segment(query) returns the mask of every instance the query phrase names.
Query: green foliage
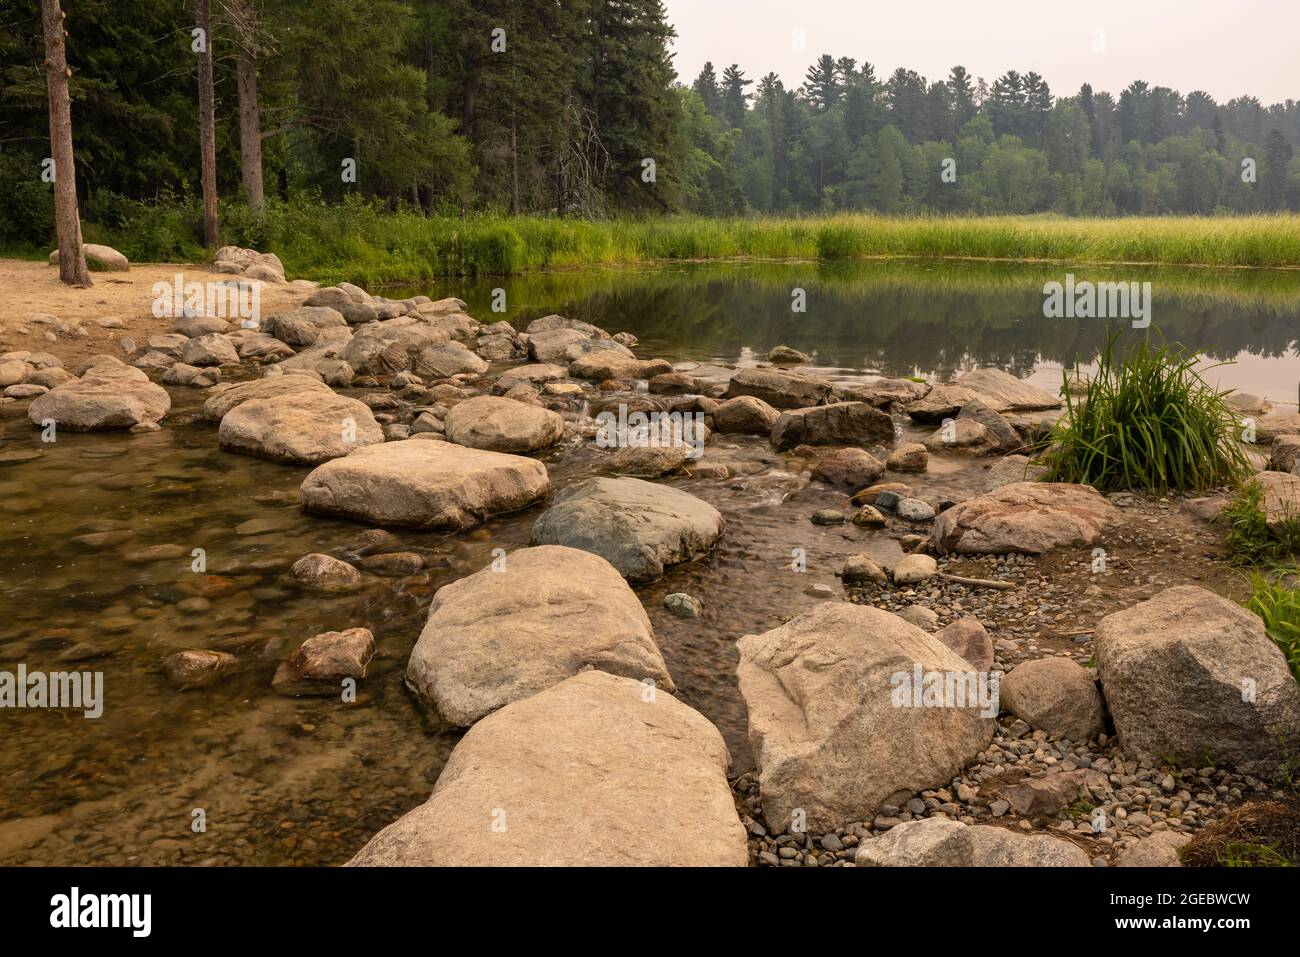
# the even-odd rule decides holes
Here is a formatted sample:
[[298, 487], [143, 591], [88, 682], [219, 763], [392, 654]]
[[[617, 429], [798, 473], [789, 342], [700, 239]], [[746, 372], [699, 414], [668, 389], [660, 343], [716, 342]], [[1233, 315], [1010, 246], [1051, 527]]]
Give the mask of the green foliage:
[[1295, 584], [1300, 572], [1300, 567], [1293, 566], [1270, 576], [1258, 573], [1251, 575], [1251, 595], [1244, 604], [1247, 609], [1261, 618], [1269, 635], [1282, 651], [1295, 678], [1300, 683], [1300, 591]]
[[1274, 528], [1269, 528], [1264, 509], [1264, 489], [1258, 480], [1252, 480], [1241, 484], [1222, 515], [1228, 526], [1226, 544], [1231, 561], [1237, 564], [1275, 564], [1300, 554], [1300, 516], [1275, 524]]
[[1154, 348], [1142, 340], [1121, 357], [1117, 355], [1118, 332], [1109, 339], [1084, 398], [1074, 395], [1068, 374], [1063, 375], [1067, 412], [1054, 433], [1055, 444], [1043, 458], [1046, 480], [1088, 484], [1102, 490], [1139, 489], [1157, 495], [1173, 490], [1197, 491], [1234, 482], [1250, 468], [1235, 435], [1236, 418], [1219, 393], [1205, 383], [1196, 369], [1198, 356], [1162, 343]]

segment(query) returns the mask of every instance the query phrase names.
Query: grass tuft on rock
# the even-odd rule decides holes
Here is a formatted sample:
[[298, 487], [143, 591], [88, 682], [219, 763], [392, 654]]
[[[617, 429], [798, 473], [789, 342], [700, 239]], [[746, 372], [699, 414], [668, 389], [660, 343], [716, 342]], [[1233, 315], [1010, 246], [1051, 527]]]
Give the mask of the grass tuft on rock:
[[1221, 516], [1227, 524], [1226, 544], [1231, 562], [1242, 565], [1262, 565], [1279, 564], [1300, 555], [1300, 517], [1275, 524], [1270, 528], [1264, 508], [1265, 492], [1260, 482], [1253, 479], [1241, 484]]
[[1053, 433], [1054, 444], [1043, 457], [1044, 480], [1088, 484], [1102, 491], [1139, 490], [1158, 495], [1172, 491], [1195, 492], [1235, 483], [1249, 471], [1249, 463], [1236, 437], [1237, 416], [1224, 401], [1224, 395], [1207, 384], [1195, 367], [1199, 356], [1182, 348], [1140, 342], [1121, 358], [1115, 349], [1120, 332], [1109, 339], [1084, 397], [1065, 373], [1062, 390], [1068, 410]]

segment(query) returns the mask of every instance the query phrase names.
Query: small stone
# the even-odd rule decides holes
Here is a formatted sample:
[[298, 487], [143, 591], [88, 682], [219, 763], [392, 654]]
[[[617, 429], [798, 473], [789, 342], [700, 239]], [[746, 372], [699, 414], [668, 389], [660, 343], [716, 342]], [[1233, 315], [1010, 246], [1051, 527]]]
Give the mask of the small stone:
[[863, 505], [853, 514], [852, 521], [854, 525], [867, 528], [881, 528], [885, 526], [886, 520], [882, 514], [872, 505]]
[[843, 513], [837, 510], [831, 509], [820, 509], [811, 516], [811, 520], [813, 524], [822, 525], [833, 525], [842, 524], [846, 521]]
[[694, 618], [698, 617], [702, 609], [700, 601], [689, 594], [683, 593], [672, 593], [665, 596], [663, 603], [664, 607], [676, 617], [685, 618]]
[[895, 510], [900, 517], [912, 522], [926, 522], [933, 521], [936, 513], [933, 507], [920, 499], [910, 498], [903, 498], [896, 503]]

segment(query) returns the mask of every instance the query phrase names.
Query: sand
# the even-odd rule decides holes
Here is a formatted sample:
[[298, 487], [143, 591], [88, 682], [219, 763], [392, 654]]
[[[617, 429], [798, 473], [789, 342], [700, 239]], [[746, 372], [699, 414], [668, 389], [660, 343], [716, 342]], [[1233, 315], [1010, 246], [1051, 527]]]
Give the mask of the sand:
[[[148, 336], [172, 332], [174, 318], [153, 316], [154, 284], [161, 282], [172, 284], [179, 273], [182, 283], [219, 281], [237, 278], [215, 272], [206, 264], [133, 264], [128, 272], [91, 273], [95, 285], [82, 289], [60, 283], [57, 268], [43, 263], [0, 258], [0, 353], [19, 350], [51, 352], [69, 365], [96, 354], [106, 353], [125, 358], [125, 338], [142, 347]], [[263, 318], [299, 305], [311, 292], [300, 285], [261, 283], [261, 309]], [[54, 316], [69, 324], [80, 325], [87, 334], [83, 337], [58, 332], [52, 324], [31, 321], [41, 315]], [[121, 320], [121, 327], [103, 327], [101, 320]]]

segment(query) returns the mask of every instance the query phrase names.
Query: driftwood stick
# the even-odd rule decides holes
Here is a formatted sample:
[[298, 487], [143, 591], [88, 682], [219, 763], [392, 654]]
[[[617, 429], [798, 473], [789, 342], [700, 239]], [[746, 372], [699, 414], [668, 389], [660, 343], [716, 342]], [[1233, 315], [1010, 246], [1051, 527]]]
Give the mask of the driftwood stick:
[[959, 576], [945, 573], [939, 573], [938, 577], [944, 580], [975, 587], [981, 587], [999, 590], [1010, 590], [1016, 587], [1015, 583], [1006, 581]]

